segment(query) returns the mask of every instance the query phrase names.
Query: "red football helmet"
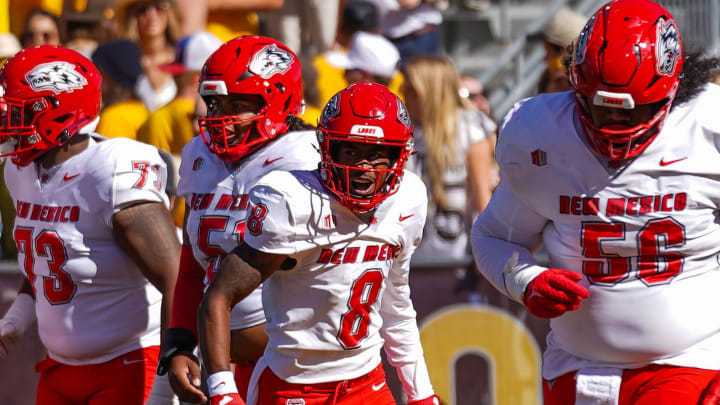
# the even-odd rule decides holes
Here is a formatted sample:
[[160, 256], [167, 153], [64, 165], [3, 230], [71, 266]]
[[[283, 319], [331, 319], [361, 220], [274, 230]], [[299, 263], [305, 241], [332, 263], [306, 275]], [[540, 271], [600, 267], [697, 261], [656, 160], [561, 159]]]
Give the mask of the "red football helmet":
[[[402, 178], [405, 163], [413, 148], [413, 128], [406, 108], [399, 98], [382, 85], [364, 82], [354, 84], [334, 95], [326, 105], [321, 115], [317, 131], [321, 152], [321, 177], [326, 187], [348, 208], [359, 213], [371, 211], [382, 201], [396, 192]], [[334, 152], [341, 142], [357, 142], [375, 145], [391, 146], [393, 153], [388, 169], [364, 168], [344, 165], [335, 161]], [[372, 196], [358, 197], [351, 194], [349, 176], [350, 171], [365, 171], [388, 174], [384, 177], [384, 184], [376, 184]], [[377, 176], [378, 181], [383, 177]]]
[[[679, 85], [679, 75], [682, 70], [684, 60], [680, 34], [673, 17], [661, 6], [651, 0], [615, 0], [604, 5], [591, 17], [578, 38], [569, 71], [570, 80], [575, 90], [578, 112], [587, 138], [596, 153], [611, 160], [622, 160], [637, 156], [654, 140], [668, 114]], [[627, 128], [605, 128], [594, 125], [589, 109], [589, 105], [629, 109], [644, 104], [656, 104], [654, 116], [646, 122]]]
[[[212, 111], [208, 110], [208, 117], [199, 119], [202, 135], [209, 149], [226, 162], [236, 161], [252, 153], [277, 136], [285, 132], [289, 125], [289, 116], [301, 113], [303, 108], [303, 94], [301, 72], [301, 65], [295, 54], [283, 44], [273, 39], [260, 36], [243, 36], [229, 41], [223, 45], [210, 56], [203, 67], [199, 91], [202, 97], [221, 95], [247, 95], [258, 96], [263, 100], [264, 104], [252, 119], [243, 120], [234, 115], [213, 116]], [[254, 122], [245, 133], [239, 136], [239, 143], [228, 142], [228, 136], [234, 136], [227, 128], [250, 121]]]
[[0, 72], [0, 141], [6, 149], [0, 152], [0, 156], [12, 156], [11, 161], [19, 166], [25, 166], [52, 149], [61, 145], [77, 133], [88, 133], [94, 130], [98, 122], [101, 100], [101, 76], [97, 69], [86, 57], [75, 51], [60, 46], [39, 46], [22, 50], [7, 61]]

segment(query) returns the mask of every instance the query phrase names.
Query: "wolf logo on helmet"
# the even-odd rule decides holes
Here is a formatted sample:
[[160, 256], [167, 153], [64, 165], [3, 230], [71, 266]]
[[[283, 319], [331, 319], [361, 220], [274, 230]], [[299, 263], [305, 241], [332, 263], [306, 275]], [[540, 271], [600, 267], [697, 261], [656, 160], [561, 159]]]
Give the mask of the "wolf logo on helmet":
[[673, 21], [660, 18], [657, 24], [657, 38], [656, 51], [657, 65], [656, 67], [658, 74], [670, 77], [673, 75], [680, 55], [680, 46], [678, 30]]
[[50, 90], [57, 94], [61, 92], [72, 92], [73, 90], [80, 89], [87, 84], [87, 80], [75, 70], [74, 66], [67, 62], [59, 61], [61, 62], [54, 62], [41, 64], [36, 66], [30, 71], [25, 76], [32, 89], [36, 91]]
[[256, 53], [248, 68], [249, 71], [256, 74], [265, 79], [271, 78], [274, 74], [287, 72], [294, 61], [294, 57], [286, 51], [279, 48], [274, 44], [266, 46]]

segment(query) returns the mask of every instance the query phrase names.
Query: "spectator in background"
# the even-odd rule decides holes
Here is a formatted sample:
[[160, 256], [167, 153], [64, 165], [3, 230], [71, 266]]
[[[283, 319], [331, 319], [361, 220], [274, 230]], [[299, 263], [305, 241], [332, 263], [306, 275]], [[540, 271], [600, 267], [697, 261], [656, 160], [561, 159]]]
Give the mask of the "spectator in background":
[[193, 136], [191, 116], [194, 109], [202, 66], [206, 60], [222, 43], [216, 36], [204, 31], [186, 36], [177, 43], [175, 62], [161, 66], [160, 69], [173, 75], [178, 91], [177, 95], [170, 103], [151, 113], [148, 119], [139, 130], [137, 139], [179, 156], [184, 146]]
[[115, 38], [116, 37], [115, 14], [115, 0], [93, 0], [89, 2], [73, 2], [73, 6], [65, 6], [62, 14], [60, 18], [61, 26], [61, 31], [64, 32], [64, 45], [79, 52], [90, 59], [93, 52], [99, 44]]
[[481, 82], [473, 76], [467, 75], [461, 75], [459, 81], [460, 88], [459, 89], [459, 93], [462, 98], [465, 98], [476, 108], [487, 116], [492, 118], [491, 107], [489, 101], [484, 92], [484, 88]]
[[[175, 169], [179, 168], [180, 162], [180, 155], [184, 146], [194, 135], [192, 118], [195, 105], [202, 66], [208, 57], [222, 44], [216, 36], [203, 30], [185, 37], [178, 42], [176, 49], [176, 60], [172, 63], [160, 67], [173, 75], [178, 91], [176, 97], [168, 104], [151, 113], [143, 125], [139, 128], [137, 136], [138, 140], [155, 146], [172, 154], [176, 162]], [[171, 210], [176, 225], [182, 226], [184, 210], [184, 199], [179, 196], [179, 202]]]
[[124, 35], [129, 39], [137, 41], [142, 53], [141, 59], [142, 73], [136, 84], [136, 93], [151, 112], [169, 102], [175, 97], [177, 89], [171, 75], [161, 70], [160, 66], [170, 63], [174, 60], [175, 44], [179, 36], [179, 26], [172, 3], [166, 0], [117, 0], [118, 21], [122, 24]]
[[406, 62], [415, 55], [431, 55], [440, 53], [441, 49], [439, 27], [442, 22], [442, 13], [435, 5], [441, 0], [371, 0], [379, 9], [381, 31], [383, 35], [390, 39], [399, 51], [402, 63]]
[[[284, 0], [177, 0], [177, 9], [183, 35], [205, 30], [214, 34], [224, 42], [243, 35], [255, 35], [259, 33], [259, 20], [257, 12], [279, 9], [283, 4]], [[295, 2], [296, 0], [288, 0]]]
[[376, 6], [370, 1], [363, 0], [349, 1], [343, 8], [336, 41], [330, 49], [323, 53], [313, 57], [312, 64], [317, 73], [317, 88], [320, 105], [324, 105], [333, 95], [347, 86], [347, 81], [344, 76], [348, 49], [353, 35], [359, 31], [371, 32], [379, 35], [379, 19]]
[[313, 64], [306, 61], [307, 57], [301, 58], [303, 68], [301, 73], [303, 85], [303, 102], [304, 100], [303, 112], [298, 116], [301, 120], [314, 126], [318, 121], [322, 112], [321, 105], [324, 105], [320, 101], [317, 83], [318, 77], [318, 73]]
[[395, 93], [399, 92], [399, 84], [402, 80], [398, 67], [400, 56], [395, 46], [381, 35], [362, 31], [354, 33], [351, 41], [346, 63], [345, 78], [351, 84], [365, 81], [378, 83], [390, 88]]
[[286, 44], [298, 55], [313, 55], [327, 51], [335, 40], [337, 30], [340, 5], [340, 0], [287, 0], [280, 9], [266, 14], [268, 36], [275, 38]]
[[529, 39], [542, 39], [545, 52], [546, 69], [538, 82], [538, 93], [548, 93], [564, 91], [572, 89], [563, 62], [567, 47], [575, 41], [585, 25], [587, 18], [581, 14], [577, 13], [566, 7], [562, 7], [555, 13], [546, 25], [541, 32], [530, 36]]
[[20, 43], [16, 37], [11, 33], [0, 33], [0, 68], [7, 59], [13, 56], [22, 49]]
[[428, 216], [422, 241], [416, 253], [417, 257], [436, 257], [440, 253], [449, 258], [460, 259], [469, 255], [468, 244], [470, 227], [475, 216], [484, 209], [490, 199], [494, 185], [492, 181], [492, 170], [494, 163], [492, 147], [494, 134], [485, 131], [477, 119], [477, 110], [459, 94], [459, 78], [454, 66], [448, 58], [439, 56], [420, 56], [410, 60], [404, 68], [405, 80], [402, 90], [410, 116], [415, 124], [415, 135], [417, 152], [412, 170], [421, 175], [429, 190], [429, 203]]
[[21, 38], [27, 18], [34, 9], [43, 9], [50, 13], [55, 17], [60, 16], [63, 10], [63, 2], [72, 0], [4, 0], [2, 3], [6, 6], [2, 9], [8, 11], [10, 30], [17, 38]]
[[26, 19], [21, 37], [21, 43], [24, 48], [41, 45], [61, 45], [61, 40], [58, 19], [54, 14], [46, 10], [37, 8], [32, 10]]
[[140, 64], [140, 49], [134, 41], [122, 39], [102, 43], [95, 51], [92, 56], [93, 63], [97, 66], [103, 77], [102, 87], [103, 105], [97, 130], [103, 135], [110, 138], [122, 137], [136, 139], [138, 130], [148, 117], [149, 113], [145, 106], [134, 93], [136, 83], [142, 71]]

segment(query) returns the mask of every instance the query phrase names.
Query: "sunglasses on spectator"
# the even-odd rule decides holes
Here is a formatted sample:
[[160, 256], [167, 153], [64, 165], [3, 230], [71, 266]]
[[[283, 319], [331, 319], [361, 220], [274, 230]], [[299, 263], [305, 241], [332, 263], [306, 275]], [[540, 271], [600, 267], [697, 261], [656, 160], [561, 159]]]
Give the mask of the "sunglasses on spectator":
[[485, 96], [483, 92], [470, 92], [467, 88], [461, 87], [459, 90], [459, 95], [463, 98], [474, 100], [478, 98], [483, 97]]
[[58, 38], [58, 33], [53, 31], [42, 31], [38, 32], [34, 31], [27, 31], [23, 33], [21, 38], [22, 42], [28, 42], [32, 41], [36, 43], [45, 43], [49, 42]]
[[167, 11], [170, 7], [170, 3], [167, 1], [154, 1], [152, 2], [147, 2], [139, 3], [133, 6], [132, 11], [133, 15], [138, 15], [147, 13], [151, 8], [155, 9], [157, 11]]

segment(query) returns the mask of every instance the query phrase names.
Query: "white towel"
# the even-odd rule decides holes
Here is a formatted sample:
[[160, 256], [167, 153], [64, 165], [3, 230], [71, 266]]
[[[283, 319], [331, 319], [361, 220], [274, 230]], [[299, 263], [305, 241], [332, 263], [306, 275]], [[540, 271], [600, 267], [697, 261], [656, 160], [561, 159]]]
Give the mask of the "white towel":
[[620, 388], [622, 380], [622, 369], [612, 368], [589, 367], [578, 370], [575, 377], [576, 381], [576, 405], [618, 405]]

